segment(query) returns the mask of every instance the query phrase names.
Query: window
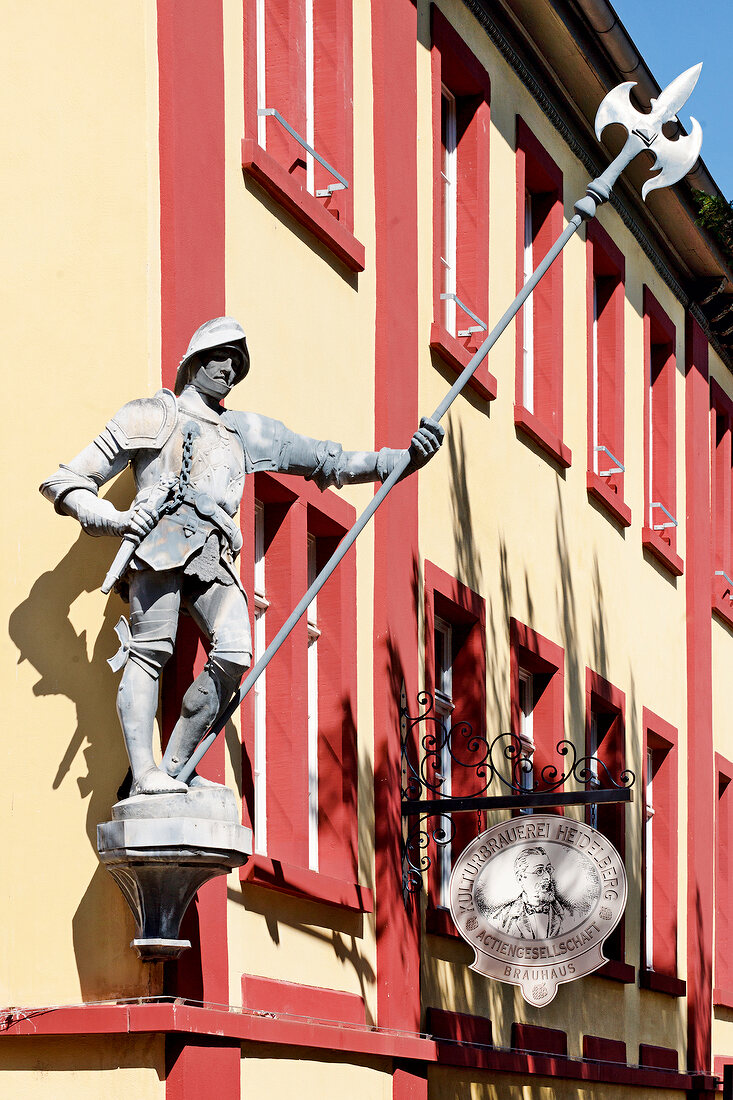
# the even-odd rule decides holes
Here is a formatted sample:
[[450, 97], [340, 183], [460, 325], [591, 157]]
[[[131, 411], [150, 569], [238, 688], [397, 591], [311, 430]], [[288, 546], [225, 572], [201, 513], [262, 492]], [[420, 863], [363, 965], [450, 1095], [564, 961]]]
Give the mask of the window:
[[711, 448], [711, 507], [713, 552], [712, 609], [729, 624], [733, 625], [733, 482], [731, 474], [732, 455], [731, 444], [733, 425], [733, 401], [713, 379], [711, 385], [711, 422], [710, 426]]
[[[468, 728], [484, 737], [486, 725], [486, 697], [485, 608], [481, 597], [427, 560], [425, 564], [426, 687], [434, 695], [436, 715], [446, 733], [453, 727], [452, 756], [446, 743], [442, 747], [437, 765], [443, 797], [475, 794], [477, 780], [474, 771], [454, 763], [454, 758], [471, 763]], [[447, 913], [449, 901], [448, 888], [453, 861], [475, 833], [476, 818], [472, 813], [458, 813], [453, 816], [454, 835], [450, 846], [435, 845], [431, 854], [427, 924], [428, 932], [454, 934], [455, 930]], [[443, 823], [436, 817], [431, 824], [437, 828]]]
[[645, 515], [642, 537], [644, 547], [673, 574], [679, 576], [683, 571], [683, 563], [676, 551], [678, 518], [676, 490], [676, 337], [674, 325], [646, 287], [644, 293], [645, 385]]
[[364, 248], [353, 236], [353, 100], [352, 7], [350, 0], [244, 0], [245, 34], [245, 138], [243, 144], [243, 169], [334, 252], [352, 271], [364, 270]]
[[[608, 788], [611, 780], [617, 783], [626, 766], [625, 745], [625, 694], [592, 670], [586, 668], [586, 755], [592, 758], [588, 789]], [[625, 835], [626, 809], [623, 803], [602, 803], [589, 806], [586, 815], [588, 824], [602, 832], [616, 848], [623, 860], [625, 856]], [[635, 981], [634, 968], [625, 964], [625, 921], [623, 917], [620, 923], [605, 943], [604, 951], [612, 963], [602, 971], [609, 977], [626, 982]]]
[[588, 492], [605, 507], [622, 526], [629, 527], [632, 513], [624, 501], [624, 257], [599, 224], [592, 220], [587, 226], [588, 405]]
[[[358, 895], [356, 709], [356, 585], [354, 552], [349, 552], [258, 682], [243, 722], [245, 748], [244, 779], [245, 818], [253, 825], [255, 855], [241, 872], [244, 879], [361, 908]], [[254, 655], [263, 652], [353, 522], [354, 509], [332, 492], [319, 493], [314, 484], [282, 475], [255, 473], [253, 497], [247, 492], [242, 512], [244, 525], [251, 525], [255, 551], [251, 577], [244, 576], [245, 585], [254, 595]]]
[[[430, 346], [443, 362], [457, 371], [463, 370], [488, 333], [489, 205], [489, 153], [490, 87], [489, 76], [436, 6], [432, 7], [432, 77], [434, 168], [434, 317]], [[468, 384], [486, 401], [496, 397], [496, 383], [484, 360]]]
[[510, 664], [511, 686], [511, 732], [520, 739], [523, 752], [531, 758], [531, 770], [523, 770], [517, 777], [523, 790], [544, 789], [543, 771], [558, 764], [560, 760], [556, 753], [556, 745], [564, 737], [564, 653], [562, 648], [512, 618], [510, 624], [511, 659]]
[[[525, 758], [519, 778], [520, 785], [523, 792], [530, 793], [534, 790], [534, 753], [535, 749], [533, 715], [534, 705], [534, 681], [533, 674], [525, 669], [519, 668], [519, 735], [522, 754]], [[525, 813], [533, 813], [532, 808], [528, 807], [521, 811]]]
[[715, 943], [714, 980], [714, 1003], [733, 1008], [733, 959], [731, 955], [731, 936], [733, 932], [733, 916], [730, 911], [733, 900], [733, 788], [730, 783], [733, 778], [733, 764], [716, 753], [717, 793], [715, 875]]
[[[562, 256], [559, 256], [517, 315], [515, 424], [563, 468], [571, 464], [571, 452], [562, 441], [563, 421], [563, 330]], [[563, 184], [561, 171], [522, 119], [517, 117], [517, 293], [563, 231]]]
[[642, 969], [640, 979], [643, 987], [676, 995], [684, 995], [686, 984], [677, 977], [678, 850], [677, 730], [645, 707], [643, 713], [644, 740], [643, 773], [644, 804], [643, 871]]

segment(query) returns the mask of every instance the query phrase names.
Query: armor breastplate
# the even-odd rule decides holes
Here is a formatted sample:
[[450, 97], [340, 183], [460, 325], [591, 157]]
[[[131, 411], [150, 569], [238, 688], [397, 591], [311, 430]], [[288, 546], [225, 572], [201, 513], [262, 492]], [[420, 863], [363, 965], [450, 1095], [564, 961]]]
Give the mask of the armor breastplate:
[[192, 490], [207, 494], [232, 517], [240, 505], [244, 484], [245, 464], [242, 443], [237, 433], [220, 421], [214, 422], [190, 413], [179, 405], [177, 422], [171, 435], [161, 450], [139, 452], [134, 461], [135, 480], [139, 490], [153, 487], [165, 476], [178, 476], [181, 471], [183, 436], [188, 424], [194, 422], [199, 433], [194, 440], [189, 485]]

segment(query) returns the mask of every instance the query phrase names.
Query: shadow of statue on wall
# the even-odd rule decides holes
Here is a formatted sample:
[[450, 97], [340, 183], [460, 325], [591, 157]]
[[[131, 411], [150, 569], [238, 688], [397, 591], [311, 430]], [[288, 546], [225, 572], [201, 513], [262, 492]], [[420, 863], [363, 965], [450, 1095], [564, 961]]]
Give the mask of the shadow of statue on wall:
[[[78, 599], [99, 589], [116, 548], [116, 540], [80, 534], [63, 558], [36, 579], [26, 597], [14, 608], [9, 620], [9, 634], [18, 651], [18, 664], [28, 662], [39, 675], [32, 689], [34, 697], [61, 696], [73, 703], [76, 718], [67, 725], [39, 728], [43, 722], [43, 708], [29, 714], [26, 732], [42, 738], [55, 770], [47, 790], [37, 788], [48, 810], [53, 811], [54, 793], [65, 786], [80, 753], [87, 771], [77, 775], [78, 796], [86, 802], [86, 835], [96, 857], [96, 824], [107, 819], [128, 763], [115, 708], [117, 677], [106, 663], [118, 646], [113, 627], [125, 607], [117, 597], [110, 597], [104, 606], [100, 628], [91, 647], [87, 630], [74, 627], [72, 608]], [[147, 973], [127, 946], [134, 933], [133, 919], [116, 885], [103, 867], [97, 866], [79, 903], [72, 921], [74, 947], [82, 994], [86, 999], [146, 992], [151, 983], [155, 986], [157, 966]], [[106, 497], [121, 506], [130, 493], [129, 473], [118, 480]], [[100, 937], [99, 928], [119, 929], [119, 933]]]

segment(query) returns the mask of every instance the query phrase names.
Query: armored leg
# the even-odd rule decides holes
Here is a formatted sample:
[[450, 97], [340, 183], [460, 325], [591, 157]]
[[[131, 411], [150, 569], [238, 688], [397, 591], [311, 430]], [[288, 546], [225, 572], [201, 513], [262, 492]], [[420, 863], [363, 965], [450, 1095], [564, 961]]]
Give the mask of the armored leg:
[[[184, 765], [215, 718], [234, 693], [251, 661], [252, 647], [246, 595], [235, 585], [224, 585], [215, 580], [191, 598], [184, 597], [187, 609], [210, 645], [208, 659], [201, 673], [190, 686], [184, 697], [181, 715], [171, 735], [162, 765], [171, 775], [175, 775]], [[189, 782], [195, 786], [207, 782], [195, 774]]]
[[133, 779], [131, 794], [185, 792], [187, 786], [172, 779], [168, 773], [156, 766], [152, 749], [154, 720], [157, 709], [160, 672], [173, 651], [180, 603], [180, 579], [176, 574], [141, 571], [132, 574], [130, 582], [130, 654], [118, 689], [117, 708], [131, 767]]

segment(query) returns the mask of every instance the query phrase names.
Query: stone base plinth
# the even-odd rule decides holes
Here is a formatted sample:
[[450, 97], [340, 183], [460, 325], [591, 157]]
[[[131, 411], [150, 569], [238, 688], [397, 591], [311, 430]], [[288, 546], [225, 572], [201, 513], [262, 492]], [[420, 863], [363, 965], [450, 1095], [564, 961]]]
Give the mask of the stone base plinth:
[[140, 795], [123, 800], [113, 807], [113, 820], [97, 826], [97, 845], [100, 858], [117, 882], [135, 918], [136, 933], [131, 945], [143, 960], [149, 961], [175, 959], [190, 945], [190, 941], [179, 938], [180, 923], [191, 901], [200, 887], [212, 878], [244, 863], [252, 851], [252, 832], [239, 824], [236, 800], [228, 788], [201, 788], [189, 789], [186, 794]]

